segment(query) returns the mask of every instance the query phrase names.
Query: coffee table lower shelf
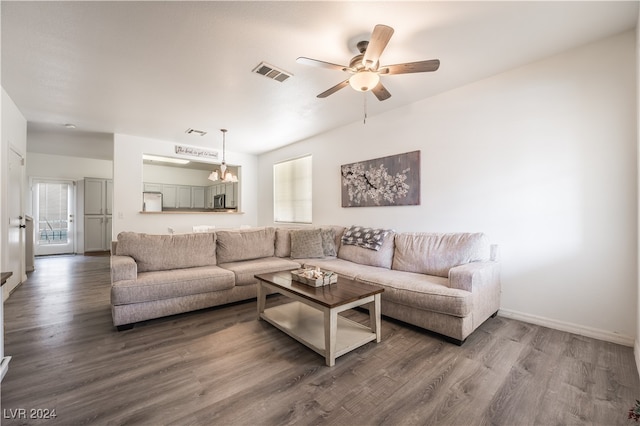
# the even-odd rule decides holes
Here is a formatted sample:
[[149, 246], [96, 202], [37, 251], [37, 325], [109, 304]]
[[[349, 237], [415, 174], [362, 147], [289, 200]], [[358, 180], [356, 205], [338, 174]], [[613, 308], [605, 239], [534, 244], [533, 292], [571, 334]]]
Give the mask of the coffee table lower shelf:
[[[260, 317], [282, 331], [323, 356], [327, 355], [325, 346], [325, 314], [321, 311], [297, 301], [265, 309], [261, 314]], [[376, 341], [378, 335], [368, 327], [338, 315], [337, 322], [335, 357], [340, 356], [371, 341]]]

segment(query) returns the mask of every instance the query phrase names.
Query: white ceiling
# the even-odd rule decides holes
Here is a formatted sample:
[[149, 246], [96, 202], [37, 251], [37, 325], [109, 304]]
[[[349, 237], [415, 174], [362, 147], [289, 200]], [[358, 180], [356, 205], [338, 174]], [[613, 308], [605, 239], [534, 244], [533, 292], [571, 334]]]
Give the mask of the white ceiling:
[[[364, 96], [348, 87], [323, 100], [315, 96], [349, 76], [339, 71], [310, 67], [296, 63], [296, 57], [305, 56], [345, 65], [356, 53], [355, 44], [368, 36], [376, 23], [387, 24], [396, 30], [380, 61], [382, 65], [438, 58], [442, 64], [436, 73], [382, 76], [382, 81], [393, 96], [381, 103], [369, 92], [366, 96], [369, 120], [386, 111], [602, 38], [634, 28], [638, 17], [638, 1], [501, 2], [404, 2], [266, 1], [132, 2], [19, 2], [1, 1], [2, 85], [29, 121], [30, 143], [47, 146], [46, 139], [30, 136], [55, 133], [62, 140], [68, 132], [88, 144], [109, 143], [111, 133], [122, 133], [220, 149], [221, 143], [220, 128], [228, 128], [227, 150], [258, 154], [363, 119]], [[262, 60], [294, 75], [282, 84], [250, 72]], [[185, 134], [187, 127], [210, 132], [204, 137]], [[78, 127], [72, 132], [61, 125], [72, 122]]]

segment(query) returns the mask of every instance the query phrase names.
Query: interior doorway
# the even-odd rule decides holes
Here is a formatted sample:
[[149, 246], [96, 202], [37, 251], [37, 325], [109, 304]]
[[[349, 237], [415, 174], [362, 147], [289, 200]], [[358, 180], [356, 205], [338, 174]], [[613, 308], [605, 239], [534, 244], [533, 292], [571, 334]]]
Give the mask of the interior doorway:
[[75, 182], [68, 180], [34, 179], [32, 183], [34, 223], [34, 255], [70, 254], [75, 252], [75, 224], [74, 220], [75, 210]]

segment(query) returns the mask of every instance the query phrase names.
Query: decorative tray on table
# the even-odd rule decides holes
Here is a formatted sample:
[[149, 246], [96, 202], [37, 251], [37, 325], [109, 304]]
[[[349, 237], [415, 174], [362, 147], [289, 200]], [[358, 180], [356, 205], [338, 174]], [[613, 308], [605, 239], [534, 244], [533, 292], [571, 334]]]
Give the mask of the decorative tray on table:
[[291, 275], [292, 279], [310, 286], [317, 287], [337, 283], [338, 276], [335, 272], [325, 271], [318, 268], [303, 268], [291, 271]]

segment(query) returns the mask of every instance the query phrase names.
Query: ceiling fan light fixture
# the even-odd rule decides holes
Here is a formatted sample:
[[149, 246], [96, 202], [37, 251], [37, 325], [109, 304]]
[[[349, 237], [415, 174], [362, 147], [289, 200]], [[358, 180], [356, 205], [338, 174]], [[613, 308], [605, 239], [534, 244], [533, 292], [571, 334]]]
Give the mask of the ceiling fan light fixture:
[[351, 59], [348, 67], [324, 61], [303, 57], [299, 57], [296, 62], [300, 63], [350, 73], [352, 76], [317, 95], [316, 98], [325, 98], [348, 86], [357, 91], [364, 92], [371, 91], [380, 102], [390, 98], [391, 94], [380, 81], [380, 75], [387, 75], [430, 72], [438, 70], [441, 62], [437, 59], [427, 60], [384, 66], [380, 67], [380, 58], [394, 32], [394, 28], [379, 23], [374, 28], [368, 41], [361, 41], [356, 44], [360, 53]]
[[355, 90], [363, 92], [371, 91], [372, 89], [376, 87], [380, 80], [380, 76], [376, 73], [371, 71], [366, 70], [362, 70], [350, 77], [349, 82], [350, 86]]

